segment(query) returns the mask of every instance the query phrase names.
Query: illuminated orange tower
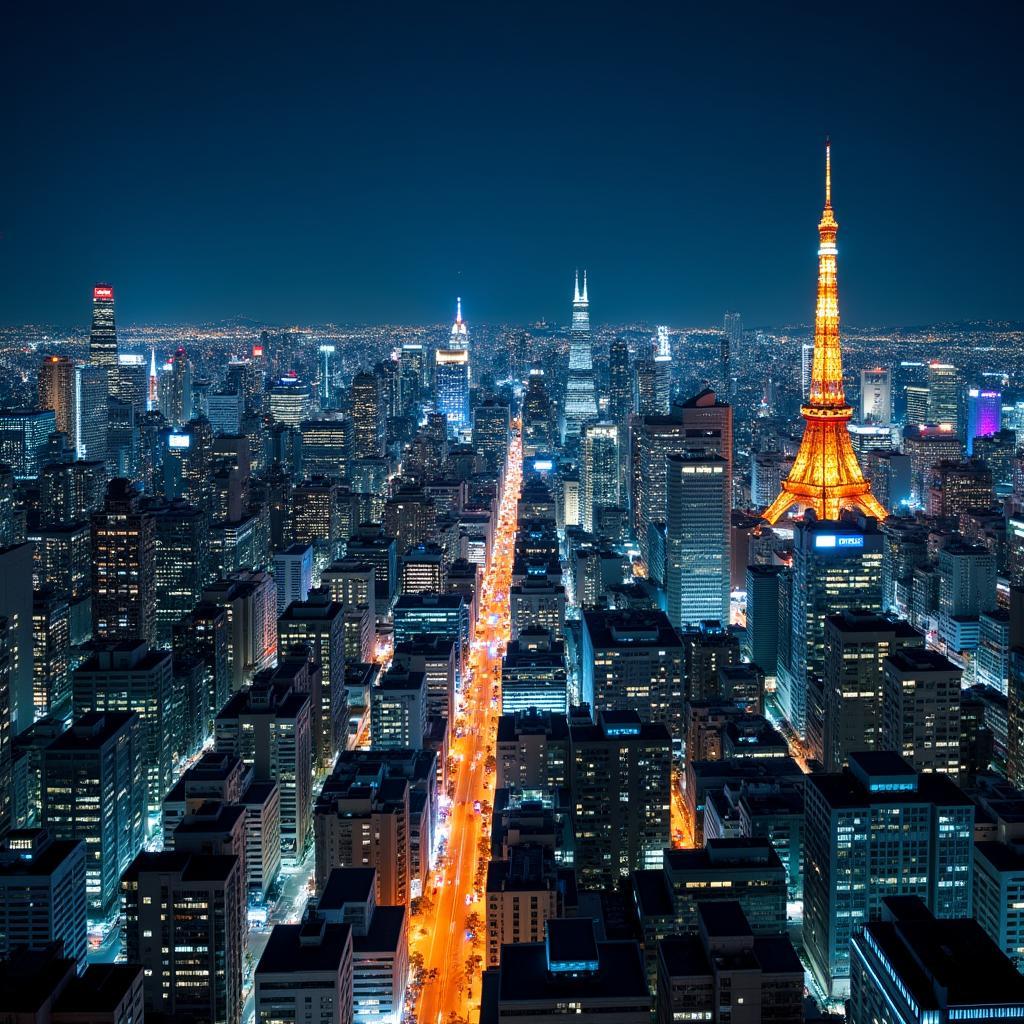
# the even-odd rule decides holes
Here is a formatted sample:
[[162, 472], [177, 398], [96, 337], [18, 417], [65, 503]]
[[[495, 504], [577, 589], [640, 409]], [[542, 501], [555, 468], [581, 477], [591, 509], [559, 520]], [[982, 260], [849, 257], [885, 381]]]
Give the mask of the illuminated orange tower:
[[825, 205], [819, 225], [819, 268], [812, 371], [809, 400], [800, 410], [806, 424], [801, 446], [780, 494], [762, 515], [773, 524], [793, 505], [814, 509], [819, 519], [838, 520], [841, 508], [856, 508], [881, 520], [888, 514], [870, 491], [870, 484], [865, 480], [850, 441], [847, 425], [853, 410], [846, 402], [843, 382], [838, 303], [836, 238], [838, 229], [831, 203], [830, 143], [826, 142]]

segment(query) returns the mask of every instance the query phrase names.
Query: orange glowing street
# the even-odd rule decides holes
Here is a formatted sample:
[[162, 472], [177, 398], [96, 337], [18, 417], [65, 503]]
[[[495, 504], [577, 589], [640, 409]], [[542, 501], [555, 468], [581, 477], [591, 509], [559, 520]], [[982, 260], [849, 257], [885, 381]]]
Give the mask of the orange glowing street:
[[421, 1024], [478, 1019], [485, 930], [484, 890], [488, 857], [490, 814], [495, 782], [493, 760], [500, 705], [501, 659], [509, 638], [509, 596], [522, 468], [521, 439], [515, 433], [510, 447], [504, 492], [491, 562], [482, 586], [472, 652], [470, 681], [461, 696], [450, 749], [452, 798], [448, 819], [441, 827], [448, 846], [429, 880], [418, 912], [411, 920], [410, 949], [414, 970], [424, 982], [415, 1009], [415, 1019]]

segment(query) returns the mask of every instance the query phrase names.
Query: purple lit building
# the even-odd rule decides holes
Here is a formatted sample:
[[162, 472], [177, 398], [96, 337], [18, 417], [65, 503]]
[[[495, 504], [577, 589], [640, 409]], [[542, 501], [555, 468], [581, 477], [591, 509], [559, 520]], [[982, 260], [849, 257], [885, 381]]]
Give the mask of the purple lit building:
[[973, 444], [976, 437], [991, 435], [998, 432], [1001, 427], [1001, 416], [1002, 398], [1001, 391], [997, 389], [971, 387], [968, 392], [967, 431], [966, 443], [968, 456], [973, 454]]

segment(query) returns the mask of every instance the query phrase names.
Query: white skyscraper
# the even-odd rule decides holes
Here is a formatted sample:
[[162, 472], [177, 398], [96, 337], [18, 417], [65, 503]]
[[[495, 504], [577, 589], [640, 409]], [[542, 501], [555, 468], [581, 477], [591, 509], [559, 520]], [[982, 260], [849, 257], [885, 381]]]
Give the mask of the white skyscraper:
[[579, 275], [577, 270], [575, 282], [570, 340], [569, 369], [564, 408], [562, 438], [566, 447], [573, 447], [580, 437], [582, 425], [589, 420], [596, 418], [597, 414], [591, 344], [587, 276], [584, 270], [582, 293], [579, 284]]
[[658, 415], [668, 415], [670, 410], [672, 382], [671, 351], [667, 325], [658, 325], [657, 330], [654, 361], [655, 376], [654, 386]]
[[865, 424], [890, 425], [892, 419], [891, 373], [888, 368], [863, 369], [860, 374], [861, 394], [861, 422]]

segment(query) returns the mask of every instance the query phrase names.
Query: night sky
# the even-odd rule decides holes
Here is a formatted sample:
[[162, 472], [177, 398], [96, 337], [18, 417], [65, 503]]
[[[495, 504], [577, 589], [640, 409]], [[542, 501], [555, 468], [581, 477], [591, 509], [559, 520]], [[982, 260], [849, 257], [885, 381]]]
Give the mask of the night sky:
[[952, 5], [759, 5], [712, 5], [724, 14], [632, 3], [449, 4], [214, 4], [13, 5], [4, 16], [2, 65], [5, 142], [0, 168], [0, 323], [85, 323], [94, 280], [115, 283], [121, 321], [200, 321], [243, 315], [271, 322], [435, 322], [449, 319], [459, 293], [469, 321], [567, 320], [574, 266], [589, 267], [593, 320], [712, 324], [737, 307], [748, 325], [805, 322], [812, 316], [825, 134], [832, 135], [842, 315], [851, 324], [920, 324], [952, 319], [1024, 317], [1022, 288], [1020, 4], [962, 6], [960, 21], [942, 13]]

